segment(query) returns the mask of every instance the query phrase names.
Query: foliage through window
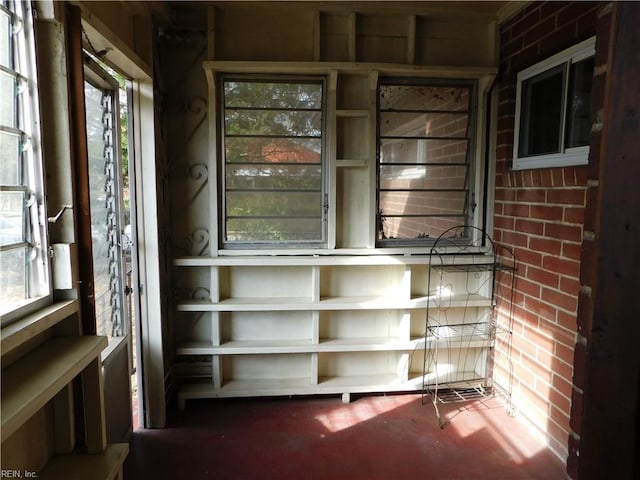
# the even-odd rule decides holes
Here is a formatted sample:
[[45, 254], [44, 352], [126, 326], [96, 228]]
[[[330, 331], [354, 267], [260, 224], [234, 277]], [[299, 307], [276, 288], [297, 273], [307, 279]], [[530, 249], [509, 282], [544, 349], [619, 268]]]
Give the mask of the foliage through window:
[[594, 68], [594, 39], [590, 39], [562, 52], [519, 73], [518, 77], [516, 105], [516, 131], [514, 145], [514, 168], [538, 168], [586, 164], [588, 160], [589, 138], [591, 128], [590, 101]]
[[46, 211], [44, 205], [43, 176], [40, 146], [39, 120], [33, 27], [29, 2], [16, 2], [2, 1], [0, 5], [0, 290], [2, 294], [0, 309], [3, 324], [12, 320], [14, 316], [40, 299], [50, 302], [49, 271], [46, 234]]
[[324, 120], [324, 83], [322, 79], [278, 78], [224, 78], [222, 83], [223, 129], [223, 165], [224, 219], [222, 239], [226, 247], [263, 245], [268, 247], [287, 246], [322, 246], [326, 240], [326, 205], [323, 142]]
[[377, 193], [378, 228], [377, 244], [381, 246], [425, 244], [451, 227], [468, 223], [470, 214], [470, 161], [473, 126], [472, 109], [474, 98], [474, 83], [446, 82], [409, 83], [401, 80], [381, 80], [378, 91], [379, 113], [378, 132]]

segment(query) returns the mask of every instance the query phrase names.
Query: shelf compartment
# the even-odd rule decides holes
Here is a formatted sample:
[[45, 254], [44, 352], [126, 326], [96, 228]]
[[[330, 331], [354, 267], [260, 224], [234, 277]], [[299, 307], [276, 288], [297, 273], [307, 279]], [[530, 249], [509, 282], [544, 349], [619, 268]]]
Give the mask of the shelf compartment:
[[293, 380], [297, 382], [303, 379], [310, 386], [312, 382], [311, 371], [311, 354], [305, 353], [287, 353], [283, 354], [262, 354], [230, 355], [220, 356], [222, 375], [222, 388], [232, 381], [246, 381], [254, 383], [259, 380], [277, 382], [283, 380]]
[[312, 279], [312, 269], [304, 266], [294, 266], [290, 265], [272, 266], [247, 266], [219, 267], [219, 284], [220, 288], [219, 297], [223, 299], [234, 298], [255, 298], [258, 291], [260, 297], [266, 301], [276, 301], [280, 298], [304, 298], [312, 300], [314, 292], [314, 283]]
[[333, 267], [327, 266], [320, 267], [320, 298], [341, 297], [355, 297], [364, 295], [385, 298], [408, 299], [409, 295], [408, 283], [410, 279], [410, 273], [405, 265], [392, 265], [376, 266], [365, 265], [361, 266], [337, 266]]
[[244, 342], [259, 341], [272, 342], [276, 341], [291, 342], [310, 342], [314, 337], [313, 311], [267, 311], [229, 312], [221, 313], [219, 317], [220, 331], [220, 343], [225, 344], [236, 341]]
[[373, 375], [374, 377], [382, 376], [395, 378], [397, 383], [402, 377], [402, 366], [401, 357], [403, 353], [395, 351], [363, 351], [359, 352], [349, 351], [348, 352], [328, 353], [318, 353], [318, 373], [319, 383], [325, 383], [335, 378], [352, 378], [354, 384], [358, 383], [355, 379]]

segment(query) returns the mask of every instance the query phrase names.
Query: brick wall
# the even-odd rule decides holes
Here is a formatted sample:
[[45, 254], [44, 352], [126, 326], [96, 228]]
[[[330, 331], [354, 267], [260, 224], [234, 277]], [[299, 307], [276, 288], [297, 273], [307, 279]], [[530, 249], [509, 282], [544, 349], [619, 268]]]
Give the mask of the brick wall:
[[[512, 342], [511, 365], [505, 362], [496, 364], [496, 375], [513, 374], [512, 388], [515, 409], [545, 436], [550, 446], [563, 461], [567, 458], [570, 433], [576, 427], [570, 421], [574, 376], [574, 353], [577, 337], [576, 319], [580, 286], [580, 263], [589, 167], [552, 168], [518, 171], [511, 171], [513, 146], [516, 87], [516, 75], [521, 70], [596, 34], [604, 4], [592, 2], [534, 2], [501, 25], [500, 72], [498, 82], [498, 107], [494, 228], [494, 241], [514, 250], [518, 259], [513, 314], [514, 324]], [[498, 301], [499, 314], [505, 315], [508, 296], [504, 295]], [[602, 108], [602, 98], [594, 94], [592, 113]], [[591, 156], [598, 152], [592, 141]], [[500, 288], [496, 291], [501, 295], [506, 289]]]

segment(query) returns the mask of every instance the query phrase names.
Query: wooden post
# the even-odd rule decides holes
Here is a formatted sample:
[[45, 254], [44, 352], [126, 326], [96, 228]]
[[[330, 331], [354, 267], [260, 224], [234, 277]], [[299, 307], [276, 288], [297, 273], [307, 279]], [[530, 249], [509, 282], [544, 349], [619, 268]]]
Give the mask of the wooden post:
[[638, 190], [640, 175], [640, 151], [638, 147], [640, 127], [640, 63], [637, 56], [640, 43], [640, 5], [634, 2], [613, 2], [607, 81], [606, 85], [597, 198], [594, 205], [587, 205], [587, 212], [595, 212], [594, 262], [583, 262], [582, 268], [593, 268], [594, 283], [591, 287], [591, 324], [586, 327], [588, 337], [584, 401], [578, 470], [578, 480], [610, 478], [638, 478], [640, 463], [640, 349], [637, 342], [640, 337], [638, 278], [640, 259], [640, 194]]

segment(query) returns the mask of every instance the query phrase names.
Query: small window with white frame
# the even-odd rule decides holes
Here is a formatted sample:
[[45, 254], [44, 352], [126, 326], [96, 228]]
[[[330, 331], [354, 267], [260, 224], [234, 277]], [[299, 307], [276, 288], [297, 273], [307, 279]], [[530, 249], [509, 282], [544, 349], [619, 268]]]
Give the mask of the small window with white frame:
[[0, 290], [2, 294], [0, 309], [2, 326], [51, 301], [51, 292], [49, 278], [49, 261], [47, 253], [47, 231], [42, 158], [40, 148], [40, 130], [33, 26], [30, 2], [0, 0]]
[[595, 59], [595, 36], [555, 55], [518, 73], [517, 81], [515, 128], [513, 166], [514, 170], [537, 168], [559, 167], [588, 164], [589, 140], [591, 125], [591, 93]]

